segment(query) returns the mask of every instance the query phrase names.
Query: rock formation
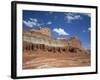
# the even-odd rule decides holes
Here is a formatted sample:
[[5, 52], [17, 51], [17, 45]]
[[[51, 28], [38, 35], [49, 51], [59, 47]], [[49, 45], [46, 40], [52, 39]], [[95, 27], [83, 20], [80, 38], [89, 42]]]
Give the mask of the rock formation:
[[[40, 30], [34, 30], [34, 29], [29, 31], [25, 31], [24, 29], [23, 34], [23, 69], [29, 69], [40, 68], [42, 65], [42, 69], [44, 65], [47, 65], [47, 67], [65, 67], [82, 66], [89, 66], [90, 64], [90, 50], [86, 50], [83, 48], [80, 40], [79, 37], [75, 36], [76, 37], [72, 37], [68, 39], [56, 39], [51, 37], [51, 32], [47, 28], [43, 29], [42, 27], [42, 30], [38, 31]], [[45, 33], [46, 31], [46, 35]]]

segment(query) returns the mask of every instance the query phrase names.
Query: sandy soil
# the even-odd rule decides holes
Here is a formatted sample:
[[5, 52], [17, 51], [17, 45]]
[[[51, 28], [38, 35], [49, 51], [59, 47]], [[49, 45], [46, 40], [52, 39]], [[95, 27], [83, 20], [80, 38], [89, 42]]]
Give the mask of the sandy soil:
[[64, 53], [60, 53], [54, 52], [56, 53], [41, 51], [42, 50], [38, 51], [40, 50], [36, 51], [24, 51], [23, 56], [23, 66], [22, 64], [23, 69], [36, 69], [41, 68], [39, 69], [46, 68], [51, 68], [56, 67], [54, 68], [67, 67], [71, 67], [86, 66], [90, 66], [90, 55], [85, 53], [69, 53], [71, 52]]

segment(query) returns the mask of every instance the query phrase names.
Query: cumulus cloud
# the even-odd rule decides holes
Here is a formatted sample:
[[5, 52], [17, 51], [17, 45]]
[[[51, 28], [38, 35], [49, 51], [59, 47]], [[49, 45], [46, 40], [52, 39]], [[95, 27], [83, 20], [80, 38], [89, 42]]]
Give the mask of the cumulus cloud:
[[81, 31], [84, 32], [86, 32], [86, 30]]
[[89, 17], [91, 17], [91, 14], [89, 13], [82, 13], [85, 15]]
[[26, 21], [25, 19], [23, 22], [26, 26], [31, 28], [35, 26], [41, 26], [41, 25], [38, 21], [38, 20], [34, 18], [30, 18], [30, 19]]
[[57, 35], [70, 35], [68, 33], [63, 30], [65, 29], [59, 28], [54, 28], [53, 31], [57, 33], [59, 34]]
[[68, 23], [69, 23], [74, 20], [80, 20], [81, 18], [81, 16], [77, 14], [71, 13], [65, 13], [65, 19], [67, 19]]
[[46, 23], [48, 24], [52, 24], [52, 22], [50, 21], [48, 22]]
[[31, 18], [29, 19], [33, 22], [37, 22], [38, 20], [35, 18]]
[[89, 26], [88, 30], [91, 31], [91, 28]]
[[68, 38], [59, 37], [56, 39], [66, 39]]
[[91, 30], [90, 26], [87, 30], [82, 30], [82, 32], [86, 32], [91, 31]]
[[36, 24], [36, 23], [29, 21], [23, 21], [24, 24], [29, 27], [34, 27], [32, 26]]

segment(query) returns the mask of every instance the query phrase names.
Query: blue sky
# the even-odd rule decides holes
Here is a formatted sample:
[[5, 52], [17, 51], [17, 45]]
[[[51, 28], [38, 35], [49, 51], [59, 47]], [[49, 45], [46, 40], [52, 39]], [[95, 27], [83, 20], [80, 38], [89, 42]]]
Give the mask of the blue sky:
[[90, 31], [91, 25], [91, 14], [87, 13], [83, 13], [79, 12], [81, 13], [65, 12], [59, 12], [43, 11], [37, 11], [23, 10], [23, 28], [28, 30], [31, 29], [39, 29], [43, 27], [47, 27], [51, 29], [53, 39], [54, 38], [60, 38], [62, 39], [71, 37], [76, 36], [78, 36], [80, 39], [82, 43], [83, 47], [88, 48], [90, 48], [90, 35], [91, 29]]

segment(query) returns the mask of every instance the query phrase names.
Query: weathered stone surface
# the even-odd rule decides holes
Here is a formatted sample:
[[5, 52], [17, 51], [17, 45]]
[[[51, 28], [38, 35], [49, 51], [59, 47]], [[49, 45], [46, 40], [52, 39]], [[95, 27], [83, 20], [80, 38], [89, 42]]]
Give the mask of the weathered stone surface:
[[68, 40], [69, 46], [71, 46], [75, 48], [80, 48], [78, 49], [82, 48], [81, 42], [79, 38], [77, 37], [73, 37]]
[[86, 50], [82, 48], [82, 45], [80, 40], [79, 37], [72, 37], [68, 39], [56, 39], [51, 37], [51, 31], [50, 33], [48, 29], [45, 36], [45, 34], [41, 34], [43, 33], [41, 32], [45, 33], [43, 32], [47, 29], [42, 29], [41, 31], [37, 30], [39, 31], [30, 30], [32, 31], [24, 31], [23, 36], [24, 36], [23, 41], [23, 69], [27, 69], [44, 68], [61, 67], [66, 67], [83, 66], [88, 66], [92, 65], [89, 63], [91, 63], [90, 58], [91, 54], [90, 56], [90, 50]]

